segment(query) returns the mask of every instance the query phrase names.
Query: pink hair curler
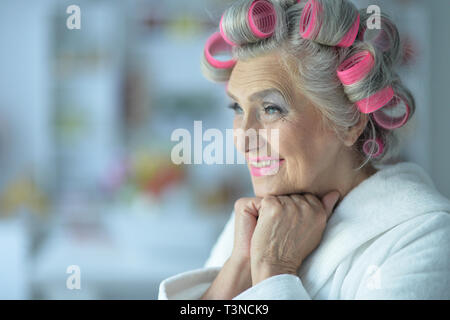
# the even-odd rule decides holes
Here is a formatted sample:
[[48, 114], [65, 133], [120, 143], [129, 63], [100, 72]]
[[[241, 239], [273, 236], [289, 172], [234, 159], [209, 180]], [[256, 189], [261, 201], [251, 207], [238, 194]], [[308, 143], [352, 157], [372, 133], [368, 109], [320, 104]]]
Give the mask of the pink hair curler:
[[370, 72], [374, 65], [374, 59], [369, 51], [363, 51], [354, 55], [347, 59], [338, 67], [337, 74], [341, 82], [345, 85], [351, 85], [361, 80]]
[[405, 99], [403, 97], [396, 95], [387, 105], [373, 113], [373, 118], [376, 123], [383, 128], [389, 130], [397, 129], [405, 125], [409, 118], [411, 110]]
[[231, 52], [231, 48], [227, 42], [224, 39], [218, 31], [209, 37], [206, 43], [204, 50], [204, 54], [207, 61], [210, 65], [218, 69], [226, 69], [233, 68], [236, 63], [236, 60], [232, 59], [226, 61], [222, 61], [213, 57], [216, 55], [225, 52]]
[[[384, 144], [380, 138], [376, 138], [378, 139], [370, 139], [365, 142], [363, 146], [363, 150], [365, 154], [369, 156], [370, 155], [375, 158], [376, 158], [383, 154], [384, 150]], [[373, 154], [371, 153], [373, 146], [374, 143], [375, 145], [375, 149]]]
[[224, 15], [222, 15], [219, 25], [220, 31], [220, 33], [225, 42], [227, 42], [229, 45], [234, 46], [238, 46], [228, 38], [223, 30], [222, 22], [223, 22]]
[[309, 0], [306, 4], [302, 12], [300, 20], [300, 34], [303, 38], [307, 39], [311, 39], [317, 23], [318, 19], [318, 15], [321, 10], [319, 3], [313, 0]]
[[383, 107], [394, 97], [394, 93], [393, 88], [389, 86], [377, 92], [369, 97], [356, 102], [356, 104], [361, 112], [365, 114], [369, 114], [374, 112]]
[[[277, 22], [277, 17], [275, 9], [273, 5], [269, 1], [265, 0], [255, 0], [251, 5], [248, 11], [247, 20], [248, 26], [253, 35], [259, 38], [264, 39], [272, 36], [275, 30]], [[224, 15], [222, 15], [219, 26], [221, 35], [226, 42], [232, 46], [237, 46], [237, 44], [230, 40], [226, 35], [223, 29], [223, 21]]]
[[[323, 10], [322, 9], [320, 3], [315, 0], [309, 0], [306, 4], [302, 12], [300, 20], [300, 34], [303, 38], [315, 41], [315, 37], [318, 35], [322, 25], [318, 25], [320, 22], [319, 15], [322, 15]], [[358, 34], [360, 23], [360, 14], [358, 13], [356, 18], [352, 26], [336, 46], [343, 47], [350, 47], [354, 42]]]
[[260, 38], [267, 38], [273, 35], [277, 22], [277, 18], [275, 10], [272, 4], [265, 0], [255, 0], [252, 4], [249, 10], [248, 15], [248, 19], [250, 28], [254, 35]]
[[357, 18], [354, 23], [352, 27], [343, 38], [341, 41], [337, 46], [346, 48], [352, 46], [355, 41], [359, 30], [360, 22], [360, 15], [358, 12]]

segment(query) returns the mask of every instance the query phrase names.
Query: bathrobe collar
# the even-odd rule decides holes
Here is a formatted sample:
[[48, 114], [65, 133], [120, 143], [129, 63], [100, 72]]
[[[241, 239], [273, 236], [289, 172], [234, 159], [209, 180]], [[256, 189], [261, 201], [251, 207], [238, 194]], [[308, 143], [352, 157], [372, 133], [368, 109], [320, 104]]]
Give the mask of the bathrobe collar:
[[450, 212], [450, 201], [441, 195], [436, 189], [430, 177], [421, 167], [414, 163], [404, 162], [399, 164], [378, 166], [379, 171], [361, 183], [347, 194], [345, 198], [340, 202], [329, 220], [320, 245], [303, 263], [298, 272], [306, 290], [314, 297], [343, 260], [360, 246], [396, 226], [417, 216], [433, 212], [443, 211]]

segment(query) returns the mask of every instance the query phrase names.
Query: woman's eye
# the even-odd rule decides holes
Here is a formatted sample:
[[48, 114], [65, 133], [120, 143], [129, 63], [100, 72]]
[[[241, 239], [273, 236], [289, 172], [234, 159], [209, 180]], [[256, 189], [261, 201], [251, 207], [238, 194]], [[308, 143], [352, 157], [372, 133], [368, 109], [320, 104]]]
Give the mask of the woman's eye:
[[234, 103], [230, 105], [229, 108], [233, 110], [235, 110], [233, 111], [237, 114], [242, 114], [243, 112], [242, 108], [236, 103]]
[[264, 110], [267, 115], [283, 114], [283, 110], [280, 107], [273, 105], [268, 106], [264, 107]]

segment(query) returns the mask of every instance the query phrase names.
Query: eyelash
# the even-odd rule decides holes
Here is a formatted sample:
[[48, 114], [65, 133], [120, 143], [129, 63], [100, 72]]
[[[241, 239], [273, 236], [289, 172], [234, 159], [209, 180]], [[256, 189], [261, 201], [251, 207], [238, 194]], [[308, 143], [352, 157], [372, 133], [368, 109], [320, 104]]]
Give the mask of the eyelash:
[[[267, 105], [269, 106], [264, 106], [263, 109], [266, 112], [266, 114], [269, 109], [273, 109], [275, 110], [280, 114], [282, 119], [284, 119], [285, 113], [283, 109], [275, 105]], [[240, 111], [241, 112], [242, 112], [242, 108], [236, 103], [233, 103], [229, 105], [229, 108], [233, 110], [237, 113]]]
[[237, 103], [233, 103], [229, 105], [229, 108], [235, 111], [236, 114], [239, 110], [242, 111], [242, 109]]
[[275, 105], [271, 105], [263, 107], [265, 112], [267, 113], [269, 109], [271, 109], [275, 110], [281, 115], [285, 114], [284, 113], [284, 111], [279, 107]]

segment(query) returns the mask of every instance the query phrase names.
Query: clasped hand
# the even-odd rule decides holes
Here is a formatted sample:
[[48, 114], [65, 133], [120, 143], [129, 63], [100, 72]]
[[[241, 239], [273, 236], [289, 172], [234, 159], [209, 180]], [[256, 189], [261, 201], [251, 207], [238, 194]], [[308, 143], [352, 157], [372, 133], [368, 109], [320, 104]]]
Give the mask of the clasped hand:
[[251, 281], [254, 285], [272, 276], [283, 274], [296, 274], [304, 259], [319, 245], [328, 220], [339, 197], [339, 192], [333, 191], [324, 196], [321, 200], [311, 194], [280, 196], [270, 196], [262, 198], [241, 198], [235, 204], [235, 230], [233, 251], [230, 259], [236, 261], [238, 265], [245, 265], [251, 268]]

